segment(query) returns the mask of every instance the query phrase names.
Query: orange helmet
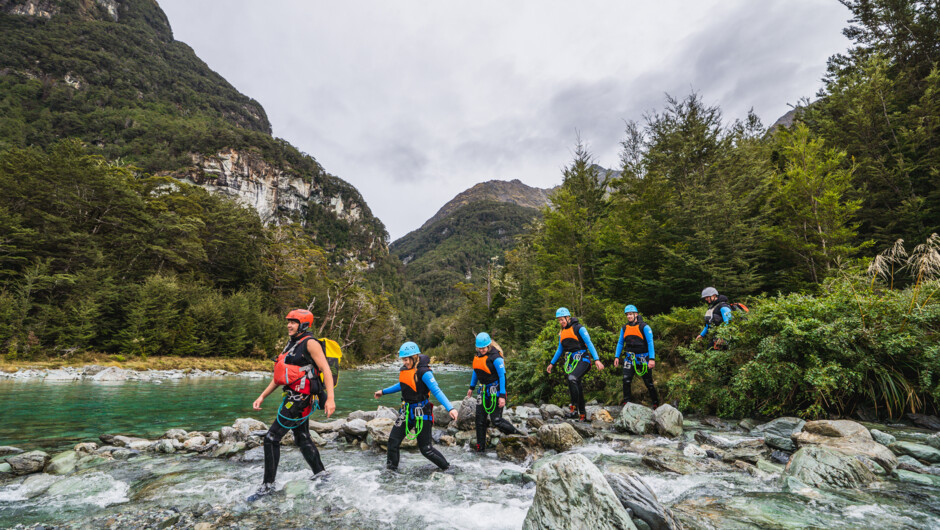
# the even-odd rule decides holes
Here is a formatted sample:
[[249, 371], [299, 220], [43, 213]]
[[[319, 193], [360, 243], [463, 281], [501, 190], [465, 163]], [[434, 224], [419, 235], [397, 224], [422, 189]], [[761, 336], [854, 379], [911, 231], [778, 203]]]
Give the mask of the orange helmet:
[[314, 324], [314, 317], [311, 312], [303, 309], [294, 309], [287, 314], [285, 318], [288, 320], [294, 320], [298, 322], [300, 326], [298, 332], [301, 333], [306, 331]]

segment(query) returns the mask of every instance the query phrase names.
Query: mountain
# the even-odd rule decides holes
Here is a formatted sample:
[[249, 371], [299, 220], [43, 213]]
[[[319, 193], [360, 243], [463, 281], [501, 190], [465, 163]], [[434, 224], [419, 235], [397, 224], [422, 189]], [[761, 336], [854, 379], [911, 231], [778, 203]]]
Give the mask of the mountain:
[[548, 204], [548, 196], [552, 190], [532, 187], [522, 183], [518, 178], [511, 181], [495, 180], [480, 183], [460, 193], [442, 207], [438, 212], [422, 225], [421, 229], [427, 228], [434, 223], [450, 215], [459, 208], [468, 204], [479, 201], [491, 201], [514, 204], [520, 206], [535, 209], [540, 209]]
[[0, 0], [0, 143], [0, 150], [16, 147], [47, 147], [64, 138], [78, 138], [107, 159], [138, 167], [147, 173], [174, 177], [231, 197], [254, 208], [265, 223], [300, 222], [319, 246], [338, 253], [337, 259], [357, 256], [371, 261], [388, 252], [386, 227], [374, 217], [357, 189], [329, 173], [313, 158], [271, 134], [271, 126], [262, 105], [237, 90], [201, 60], [189, 46], [174, 39], [168, 19], [154, 0]]

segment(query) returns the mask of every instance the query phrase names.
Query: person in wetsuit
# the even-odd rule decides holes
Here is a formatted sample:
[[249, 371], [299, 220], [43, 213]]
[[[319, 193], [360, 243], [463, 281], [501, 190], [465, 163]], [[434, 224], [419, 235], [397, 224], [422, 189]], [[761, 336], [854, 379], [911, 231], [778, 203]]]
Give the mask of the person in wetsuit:
[[561, 328], [558, 347], [551, 361], [545, 371], [550, 374], [553, 367], [563, 353], [566, 353], [565, 368], [571, 401], [570, 410], [568, 417], [578, 417], [581, 421], [585, 421], [586, 411], [582, 381], [583, 377], [591, 367], [591, 357], [598, 370], [603, 370], [604, 366], [599, 359], [595, 348], [586, 329], [580, 325], [576, 318], [572, 318], [570, 312], [567, 308], [561, 307], [556, 312], [556, 318]]
[[[730, 323], [732, 319], [732, 307], [727, 297], [719, 294], [715, 288], [711, 287], [707, 287], [702, 292], [701, 297], [708, 304], [708, 308], [705, 313], [705, 324], [703, 329], [695, 339], [697, 341], [704, 339], [709, 332], [724, 324]], [[723, 339], [713, 336], [709, 345], [710, 349], [726, 349], [727, 345]]]
[[[293, 431], [295, 442], [304, 458], [316, 476], [325, 470], [318, 451], [310, 436], [308, 417], [312, 408], [312, 397], [319, 396], [318, 403], [329, 418], [335, 410], [332, 374], [321, 346], [310, 332], [314, 318], [311, 312], [297, 308], [287, 314], [287, 328], [290, 339], [275, 366], [275, 375], [270, 383], [253, 403], [254, 410], [261, 410], [262, 401], [280, 385], [277, 381], [282, 380], [284, 388], [284, 400], [263, 441], [264, 461], [264, 473], [262, 486], [247, 500], [253, 502], [275, 491], [275, 479], [279, 462], [281, 440], [288, 432]], [[289, 381], [284, 374], [292, 373]], [[320, 374], [324, 377], [321, 383]]]
[[649, 392], [654, 410], [659, 406], [659, 397], [653, 381], [652, 370], [655, 366], [655, 352], [652, 331], [649, 325], [645, 323], [634, 305], [627, 305], [624, 310], [627, 317], [627, 323], [621, 330], [615, 354], [614, 367], [617, 367], [620, 361], [621, 353], [624, 353], [623, 376], [623, 404], [630, 402], [632, 382], [635, 373], [640, 374]]
[[402, 392], [402, 403], [397, 421], [390, 432], [387, 448], [387, 468], [394, 471], [398, 469], [401, 444], [409, 430], [416, 433], [418, 447], [422, 455], [443, 470], [448, 468], [449, 464], [443, 455], [432, 446], [433, 405], [429, 399], [431, 393], [449, 413], [452, 420], [457, 420], [457, 412], [439, 387], [429, 366], [430, 358], [422, 354], [417, 344], [413, 342], [406, 342], [400, 347], [399, 354], [404, 366], [400, 369], [399, 382], [392, 386], [375, 392], [373, 396], [377, 399], [383, 395]]
[[477, 442], [474, 449], [479, 452], [485, 451], [487, 426], [491, 422], [497, 429], [506, 434], [522, 434], [509, 421], [502, 417], [503, 410], [506, 404], [505, 364], [500, 351], [495, 346], [488, 333], [483, 332], [477, 335], [475, 341], [476, 353], [473, 363], [473, 369], [467, 398], [471, 398], [478, 382], [481, 386], [480, 393], [480, 400], [476, 406], [475, 419]]

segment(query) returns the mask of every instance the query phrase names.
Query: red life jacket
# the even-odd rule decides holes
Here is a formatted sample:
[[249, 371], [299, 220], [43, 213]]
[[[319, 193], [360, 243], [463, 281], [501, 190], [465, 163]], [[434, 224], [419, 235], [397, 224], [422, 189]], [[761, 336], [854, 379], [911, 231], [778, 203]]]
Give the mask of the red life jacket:
[[312, 382], [307, 376], [308, 369], [315, 376], [317, 372], [315, 364], [305, 362], [310, 356], [305, 354], [307, 341], [313, 338], [311, 334], [305, 334], [295, 340], [290, 341], [275, 362], [274, 373], [274, 384], [286, 386], [292, 390], [305, 394], [312, 394]]

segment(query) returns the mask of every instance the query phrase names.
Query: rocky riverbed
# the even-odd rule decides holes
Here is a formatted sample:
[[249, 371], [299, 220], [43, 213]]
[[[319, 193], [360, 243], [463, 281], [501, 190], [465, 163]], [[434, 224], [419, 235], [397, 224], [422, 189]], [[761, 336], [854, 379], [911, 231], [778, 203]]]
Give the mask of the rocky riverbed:
[[715, 418], [687, 418], [667, 404], [654, 411], [634, 403], [625, 407], [589, 407], [589, 423], [566, 420], [561, 408], [551, 405], [513, 407], [505, 415], [527, 434], [504, 436], [491, 429], [489, 453], [480, 456], [472, 451], [474, 399], [456, 403], [460, 416], [452, 423], [440, 407], [436, 407], [434, 439], [454, 468], [443, 474], [414, 451], [404, 454], [400, 474], [384, 471], [384, 449], [398, 411], [386, 407], [350, 413], [345, 418], [310, 424], [330, 475], [314, 479], [295, 449], [284, 450], [276, 494], [250, 506], [243, 501], [259, 483], [262, 469], [261, 439], [267, 426], [259, 420], [244, 417], [217, 431], [169, 430], [156, 440], [119, 433], [103, 433], [97, 442], [84, 442], [55, 455], [0, 446], [0, 526], [33, 527], [157, 528], [346, 527], [431, 526], [445, 528], [747, 528], [858, 527], [937, 528], [940, 521], [940, 433], [910, 425], [864, 424], [846, 420], [803, 421], [797, 418], [733, 422]]

